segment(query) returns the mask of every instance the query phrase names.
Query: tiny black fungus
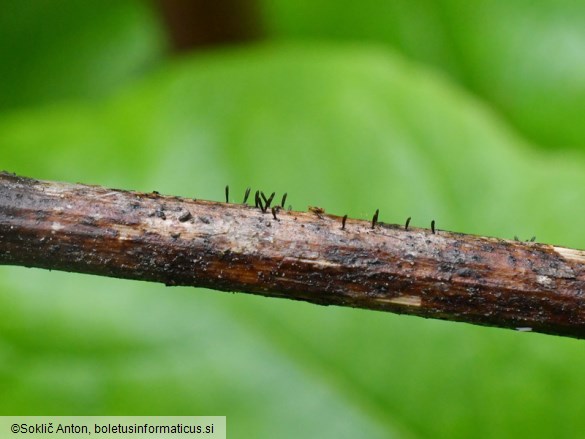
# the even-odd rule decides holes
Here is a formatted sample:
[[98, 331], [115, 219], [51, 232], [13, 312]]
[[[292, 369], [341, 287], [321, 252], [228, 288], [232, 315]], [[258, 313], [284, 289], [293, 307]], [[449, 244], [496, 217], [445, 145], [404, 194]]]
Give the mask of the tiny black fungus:
[[272, 207], [271, 211], [273, 216], [276, 221], [279, 221], [276, 214], [277, 210], [277, 208], [276, 207]]
[[432, 220], [431, 223], [431, 230], [434, 235], [436, 233], [435, 228], [435, 220]]
[[371, 228], [374, 229], [378, 221], [379, 211], [379, 209], [377, 209], [372, 219], [372, 224]]
[[285, 207], [285, 205], [287, 197], [287, 193], [284, 193], [280, 206], [283, 208]]
[[341, 229], [344, 230], [345, 230], [346, 221], [348, 216], [347, 214], [343, 216], [342, 221], [342, 225]]
[[265, 203], [265, 210], [269, 208], [271, 205], [273, 199], [275, 195], [275, 192], [273, 192], [267, 200], [264, 196], [263, 194], [263, 196]]
[[408, 217], [405, 224], [405, 230], [408, 230], [411, 219], [411, 217]]
[[308, 209], [309, 212], [313, 213], [319, 217], [320, 219], [324, 218], [321, 216], [325, 213], [325, 209], [317, 206], [309, 206]]
[[242, 204], [246, 204], [250, 194], [251, 189], [252, 188], [248, 187], [245, 192], [245, 193], [244, 197], [243, 202]]
[[229, 203], [229, 185], [226, 185], [225, 190], [225, 197], [226, 201], [224, 202]]
[[259, 201], [260, 207], [263, 213], [266, 213], [268, 207], [270, 207], [266, 204], [268, 203], [264, 203], [264, 205], [261, 199]]
[[260, 191], [257, 190], [255, 194], [255, 207], [258, 208], [262, 208], [261, 202], [260, 199]]

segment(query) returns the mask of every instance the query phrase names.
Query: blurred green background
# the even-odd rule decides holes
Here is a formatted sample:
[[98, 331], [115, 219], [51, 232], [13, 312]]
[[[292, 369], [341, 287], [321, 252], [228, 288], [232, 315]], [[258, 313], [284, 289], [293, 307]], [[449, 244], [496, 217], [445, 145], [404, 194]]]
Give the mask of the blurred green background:
[[[26, 176], [220, 200], [226, 183], [239, 203], [246, 186], [287, 194], [296, 211], [316, 204], [333, 213], [369, 218], [377, 207], [382, 221], [402, 223], [410, 215], [414, 225], [428, 227], [433, 218], [441, 229], [508, 238], [537, 236], [537, 241], [585, 249], [582, 221], [585, 211], [585, 3], [547, 0], [412, 1], [236, 0], [221, 2], [141, 1], [3, 0], [0, 10], [0, 168]], [[367, 311], [319, 306], [282, 300], [14, 267], [0, 267], [0, 409], [7, 415], [227, 415], [229, 438], [433, 438], [578, 437], [585, 428], [583, 413], [585, 346], [582, 341]]]

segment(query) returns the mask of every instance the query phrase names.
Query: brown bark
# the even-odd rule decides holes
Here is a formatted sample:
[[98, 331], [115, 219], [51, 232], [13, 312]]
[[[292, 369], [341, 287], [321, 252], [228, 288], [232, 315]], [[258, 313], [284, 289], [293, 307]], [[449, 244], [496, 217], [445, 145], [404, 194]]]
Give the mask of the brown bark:
[[377, 223], [372, 229], [372, 221], [347, 219], [342, 229], [342, 217], [326, 214], [315, 207], [307, 212], [262, 209], [248, 206], [110, 189], [94, 186], [41, 181], [0, 173], [0, 264], [19, 265], [159, 282], [169, 285], [187, 285], [302, 300], [323, 305], [341, 305], [575, 337], [585, 339], [585, 252], [536, 243], [513, 241], [448, 232]]
[[259, 39], [262, 35], [260, 15], [255, 1], [247, 0], [224, 0], [220, 1], [198, 0], [157, 0], [155, 3], [165, 23], [173, 50], [177, 52], [186, 52], [198, 48], [247, 42]]

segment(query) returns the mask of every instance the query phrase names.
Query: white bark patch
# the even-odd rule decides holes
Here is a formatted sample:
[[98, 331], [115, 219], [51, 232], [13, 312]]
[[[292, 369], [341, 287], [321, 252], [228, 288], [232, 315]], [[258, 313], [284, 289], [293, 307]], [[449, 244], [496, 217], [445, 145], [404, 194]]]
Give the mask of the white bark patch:
[[565, 259], [572, 260], [581, 263], [585, 263], [585, 251], [572, 249], [561, 247], [553, 247], [553, 249]]
[[390, 303], [400, 305], [421, 307], [421, 299], [419, 296], [405, 295], [400, 296], [388, 299], [384, 298], [379, 298], [375, 300], [385, 303]]
[[553, 281], [550, 277], [542, 275], [538, 275], [536, 279], [537, 283], [538, 283], [543, 286], [548, 287], [550, 287], [554, 285]]
[[303, 258], [299, 258], [295, 260], [297, 261], [306, 264], [322, 267], [334, 267], [336, 268], [340, 266], [340, 264], [323, 260], [313, 259]]
[[56, 232], [61, 230], [65, 228], [63, 225], [58, 222], [54, 222], [51, 227], [52, 232]]

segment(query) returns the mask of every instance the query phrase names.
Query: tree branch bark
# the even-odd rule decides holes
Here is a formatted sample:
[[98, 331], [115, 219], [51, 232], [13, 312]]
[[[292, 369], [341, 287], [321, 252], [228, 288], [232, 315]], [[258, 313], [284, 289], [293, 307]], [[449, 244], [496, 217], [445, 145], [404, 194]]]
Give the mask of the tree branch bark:
[[373, 229], [371, 221], [354, 220], [326, 214], [316, 209], [304, 212], [255, 207], [111, 189], [96, 186], [40, 181], [0, 172], [0, 264], [27, 266], [214, 289], [301, 300], [323, 305], [340, 305], [567, 336], [585, 339], [585, 252], [543, 244], [513, 241], [448, 232], [377, 223]]

